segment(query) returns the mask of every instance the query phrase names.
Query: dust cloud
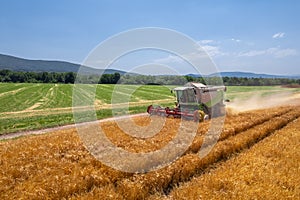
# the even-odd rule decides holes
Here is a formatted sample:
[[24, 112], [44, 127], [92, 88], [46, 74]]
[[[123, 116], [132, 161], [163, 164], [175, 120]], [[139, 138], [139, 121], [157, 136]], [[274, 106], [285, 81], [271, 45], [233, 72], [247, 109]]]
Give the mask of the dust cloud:
[[228, 112], [231, 113], [235, 113], [252, 110], [268, 108], [276, 107], [280, 106], [291, 105], [300, 104], [300, 93], [284, 92], [280, 93], [278, 93], [266, 96], [262, 96], [261, 94], [255, 94], [249, 97], [250, 98], [241, 97], [237, 97], [233, 99], [230, 100], [230, 102], [226, 102], [226, 107]]

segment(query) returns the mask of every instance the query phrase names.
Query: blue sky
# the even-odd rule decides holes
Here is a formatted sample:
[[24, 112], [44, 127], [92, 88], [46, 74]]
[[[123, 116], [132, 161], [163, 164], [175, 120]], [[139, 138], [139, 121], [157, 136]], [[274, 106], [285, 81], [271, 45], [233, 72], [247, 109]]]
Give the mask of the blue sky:
[[[300, 29], [299, 25], [300, 13], [300, 1], [285, 0], [261, 1], [257, 0], [247, 1], [219, 0], [203, 1], [199, 0], [189, 1], [157, 1], [141, 1], [67, 0], [53, 0], [49, 1], [33, 0], [20, 1], [16, 0], [5, 1], [0, 0], [0, 53], [33, 59], [63, 60], [78, 63], [82, 63], [91, 50], [107, 38], [120, 32], [135, 28], [150, 27], [161, 27], [176, 30], [192, 38], [206, 50], [220, 71], [243, 71], [274, 74], [300, 74]], [[137, 56], [133, 55], [116, 63], [112, 67], [127, 70], [134, 65], [160, 61], [160, 64], [180, 67], [178, 60], [171, 55], [155, 53], [149, 56], [149, 51]], [[188, 73], [193, 72], [182, 65], [180, 73]]]

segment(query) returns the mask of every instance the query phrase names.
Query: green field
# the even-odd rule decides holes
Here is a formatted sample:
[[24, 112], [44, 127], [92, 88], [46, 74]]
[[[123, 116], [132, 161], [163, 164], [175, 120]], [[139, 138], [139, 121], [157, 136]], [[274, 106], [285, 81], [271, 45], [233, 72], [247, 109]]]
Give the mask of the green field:
[[226, 97], [232, 100], [237, 98], [242, 99], [246, 99], [254, 95], [263, 96], [261, 97], [268, 96], [278, 94], [289, 93], [291, 94], [300, 92], [300, 89], [298, 88], [284, 88], [280, 86], [228, 86], [227, 89]]
[[[36, 129], [74, 123], [72, 109], [72, 103], [73, 85], [67, 84], [33, 84], [21, 83], [17, 84], [13, 83], [0, 83], [0, 100], [1, 104], [0, 109], [0, 134], [19, 131], [23, 130]], [[147, 105], [154, 104], [159, 104], [166, 105], [173, 104], [174, 100], [174, 96], [170, 92], [170, 88], [161, 86], [155, 86], [145, 85], [141, 86], [131, 85], [118, 85], [117, 90], [114, 85], [97, 85], [95, 96], [95, 101], [97, 118], [100, 119], [112, 116], [111, 108], [112, 94], [114, 94], [114, 102], [125, 103], [121, 101], [128, 98], [131, 102], [129, 112], [132, 113], [138, 113], [145, 112]], [[81, 98], [85, 98], [83, 90]]]
[[[0, 134], [26, 130], [38, 129], [74, 123], [72, 109], [72, 103], [73, 85], [67, 84], [47, 84], [7, 83], [0, 83]], [[170, 92], [170, 88], [174, 87], [143, 85], [119, 85], [117, 90], [114, 85], [97, 85], [95, 96], [95, 102], [97, 118], [100, 119], [112, 116], [111, 108], [112, 96], [114, 90], [114, 102], [119, 103], [122, 108], [124, 99], [130, 99], [130, 113], [140, 113], [145, 112], [148, 105], [152, 104], [169, 105], [173, 105], [175, 98]], [[233, 100], [237, 98], [248, 98], [254, 94], [264, 96], [285, 92], [294, 93], [300, 91], [300, 89], [284, 88], [277, 86], [276, 87], [270, 86], [255, 87], [249, 86], [230, 86], [227, 91], [226, 98]], [[85, 98], [84, 91], [81, 98]], [[86, 121], [83, 117], [82, 121]]]

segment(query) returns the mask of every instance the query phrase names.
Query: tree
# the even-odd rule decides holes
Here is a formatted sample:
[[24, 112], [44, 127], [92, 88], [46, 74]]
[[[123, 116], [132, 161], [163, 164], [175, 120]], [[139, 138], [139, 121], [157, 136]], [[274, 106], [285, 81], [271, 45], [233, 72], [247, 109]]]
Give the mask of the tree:
[[44, 83], [49, 83], [49, 79], [50, 81], [49, 77], [49, 73], [47, 72], [42, 72], [41, 82], [42, 81]]
[[109, 84], [111, 81], [111, 75], [109, 74], [102, 74], [101, 78], [100, 79], [99, 83], [104, 84]]
[[121, 76], [120, 73], [116, 73], [118, 72], [114, 73], [113, 78], [112, 76], [113, 82], [111, 83], [115, 84], [119, 82], [117, 81], [119, 81]]
[[75, 74], [72, 72], [69, 72], [65, 73], [65, 83], [69, 83], [73, 84], [75, 81]]
[[189, 82], [194, 82], [196, 80], [192, 77], [187, 75], [185, 76], [184, 76], [188, 83]]

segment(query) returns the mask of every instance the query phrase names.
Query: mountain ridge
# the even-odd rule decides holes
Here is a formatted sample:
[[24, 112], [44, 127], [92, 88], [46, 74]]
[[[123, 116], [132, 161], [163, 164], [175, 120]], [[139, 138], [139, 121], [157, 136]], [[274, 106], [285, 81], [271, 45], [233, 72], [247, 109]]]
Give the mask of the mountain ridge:
[[[121, 70], [113, 69], [98, 69], [86, 66], [81, 66], [81, 65], [65, 61], [51, 60], [39, 60], [41, 59], [36, 60], [21, 58], [15, 56], [0, 54], [0, 69], [7, 69], [12, 71], [43, 72], [78, 72], [79, 68], [81, 68], [81, 72], [88, 74], [108, 74], [119, 73], [122, 75], [128, 73], [126, 72]], [[219, 73], [223, 77], [228, 77], [251, 78], [284, 78], [299, 79], [300, 75], [275, 75], [258, 73], [248, 72], [232, 71], [234, 72], [225, 72], [215, 73], [207, 75], [203, 75], [203, 77], [208, 77], [219, 76]], [[186, 76], [196, 77], [200, 77], [200, 74], [186, 74]], [[136, 73], [130, 73], [128, 74], [135, 75], [139, 75]]]
[[[213, 73], [208, 75], [204, 75], [204, 77], [212, 77], [217, 76], [226, 77], [230, 77], [247, 78], [284, 78], [295, 79], [299, 79], [300, 77], [300, 75], [276, 75], [260, 73], [246, 72], [234, 71], [232, 72], [227, 72]], [[195, 77], [199, 77], [202, 75], [198, 74], [187, 74], [187, 76]]]
[[78, 72], [79, 68], [81, 68], [82, 73], [91, 74], [100, 74], [98, 73], [111, 74], [117, 72], [121, 74], [125, 74], [127, 72], [123, 71], [114, 69], [98, 69], [77, 64], [65, 61], [49, 60], [34, 60], [16, 57], [15, 56], [0, 54], [0, 69], [7, 69], [13, 71], [34, 72]]

